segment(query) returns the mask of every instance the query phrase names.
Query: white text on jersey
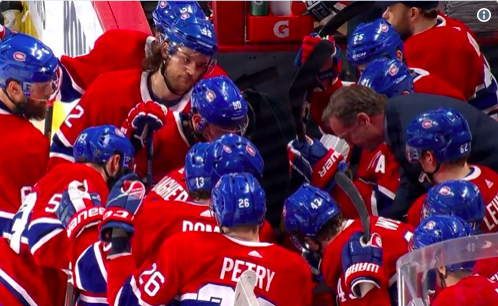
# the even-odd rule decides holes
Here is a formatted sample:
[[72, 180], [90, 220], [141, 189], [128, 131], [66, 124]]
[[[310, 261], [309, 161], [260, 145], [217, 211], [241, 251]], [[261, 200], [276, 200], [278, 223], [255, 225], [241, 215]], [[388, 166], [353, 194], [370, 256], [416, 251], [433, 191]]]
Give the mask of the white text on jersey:
[[[223, 262], [223, 266], [220, 275], [220, 279], [224, 279], [227, 273], [231, 272], [231, 281], [236, 282], [238, 281], [240, 276], [243, 272], [247, 270], [254, 270], [257, 276], [256, 286], [262, 290], [269, 292], [271, 283], [276, 273], [262, 266], [240, 260], [236, 260], [226, 257], [225, 257]], [[265, 286], [263, 285], [265, 282]]]
[[154, 187], [153, 191], [163, 198], [165, 200], [186, 201], [188, 198], [188, 194], [180, 184], [175, 180], [169, 177], [166, 177]]
[[183, 220], [182, 227], [182, 232], [190, 232], [194, 231], [199, 232], [220, 232], [220, 228], [217, 226], [213, 226], [209, 224], [205, 224], [201, 222], [194, 222], [187, 220]]
[[[498, 213], [498, 195], [496, 195], [490, 203], [486, 205], [486, 210], [487, 212], [484, 221], [489, 231], [493, 231], [493, 230], [496, 226], [498, 223], [497, 215]], [[492, 219], [492, 220], [489, 220], [489, 216]]]

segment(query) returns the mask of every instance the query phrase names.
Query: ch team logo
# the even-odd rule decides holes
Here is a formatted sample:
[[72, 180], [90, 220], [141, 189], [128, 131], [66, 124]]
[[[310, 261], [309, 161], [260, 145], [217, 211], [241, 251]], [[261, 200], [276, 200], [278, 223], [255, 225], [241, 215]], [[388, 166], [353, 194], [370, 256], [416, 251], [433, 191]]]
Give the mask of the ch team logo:
[[246, 146], [246, 150], [251, 156], [255, 156], [256, 153], [253, 147], [249, 145]]
[[388, 72], [391, 76], [395, 76], [399, 71], [399, 69], [397, 65], [396, 64], [392, 64], [389, 69]]
[[380, 30], [383, 32], [387, 32], [389, 30], [389, 26], [387, 24], [383, 23], [382, 23], [380, 27]]
[[451, 191], [449, 187], [445, 186], [441, 188], [439, 192], [442, 195], [450, 195], [451, 193]]
[[428, 119], [424, 120], [422, 123], [422, 127], [426, 129], [430, 128], [434, 125], [433, 124], [432, 120]]
[[223, 149], [225, 152], [230, 154], [231, 152], [232, 154], [232, 151], [230, 147], [226, 145], [223, 145]]
[[13, 54], [13, 58], [17, 61], [25, 61], [26, 57], [26, 54], [23, 53], [18, 51]]
[[166, 7], [167, 3], [166, 1], [161, 1], [159, 5], [161, 7], [159, 8], [163, 8]]
[[209, 102], [215, 101], [213, 100], [216, 98], [216, 94], [213, 91], [209, 90], [206, 93], [206, 97], [208, 101]]
[[184, 20], [185, 20], [190, 17], [190, 14], [188, 13], [184, 13], [181, 15], [181, 19]]
[[430, 221], [423, 227], [426, 229], [430, 230], [434, 229], [435, 225], [436, 225], [434, 221]]

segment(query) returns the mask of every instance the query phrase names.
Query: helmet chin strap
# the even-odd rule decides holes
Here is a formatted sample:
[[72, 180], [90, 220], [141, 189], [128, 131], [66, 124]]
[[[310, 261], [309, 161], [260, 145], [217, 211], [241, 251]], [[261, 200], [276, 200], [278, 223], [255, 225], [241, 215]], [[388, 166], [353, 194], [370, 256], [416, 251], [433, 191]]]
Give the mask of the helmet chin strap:
[[424, 171], [426, 174], [428, 178], [431, 182], [431, 183], [435, 183], [434, 177], [434, 173], [435, 175], [440, 169], [440, 165], [442, 164], [438, 163], [436, 166], [435, 170], [431, 172], [428, 172]]

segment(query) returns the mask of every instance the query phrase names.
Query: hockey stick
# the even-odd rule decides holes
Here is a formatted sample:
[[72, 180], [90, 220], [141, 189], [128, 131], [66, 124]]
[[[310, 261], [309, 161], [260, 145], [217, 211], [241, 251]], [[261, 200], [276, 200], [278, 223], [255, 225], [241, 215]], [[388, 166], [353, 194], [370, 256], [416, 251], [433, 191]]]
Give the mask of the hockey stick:
[[254, 293], [254, 288], [256, 284], [257, 277], [255, 272], [252, 270], [246, 270], [240, 277], [237, 283], [235, 291], [234, 306], [260, 306]]
[[[306, 129], [308, 122], [310, 107], [310, 98], [317, 81], [317, 76], [325, 62], [331, 57], [335, 50], [333, 45], [327, 40], [322, 40], [314, 49], [308, 58], [299, 69], [294, 78], [289, 89], [289, 100], [296, 128], [297, 137], [299, 141], [305, 141]], [[322, 37], [333, 34], [337, 29], [350, 19], [369, 8], [373, 7], [374, 2], [354, 2], [346, 7], [329, 20], [325, 26], [319, 31], [318, 35]]]
[[148, 124], [146, 124], [145, 128], [145, 132], [147, 136], [145, 140], [146, 151], [147, 159], [147, 167], [146, 186], [148, 191], [152, 190], [153, 184], [153, 174], [152, 169], [153, 155], [153, 132], [148, 133]]
[[53, 116], [53, 102], [49, 102], [47, 105], [47, 109], [44, 127], [44, 134], [49, 140], [50, 143], [51, 139], [52, 128]]
[[370, 239], [370, 220], [368, 211], [366, 205], [363, 200], [358, 190], [354, 184], [347, 175], [341, 172], [335, 173], [335, 181], [339, 187], [343, 190], [350, 199], [358, 213], [363, 229], [363, 243], [367, 244]]

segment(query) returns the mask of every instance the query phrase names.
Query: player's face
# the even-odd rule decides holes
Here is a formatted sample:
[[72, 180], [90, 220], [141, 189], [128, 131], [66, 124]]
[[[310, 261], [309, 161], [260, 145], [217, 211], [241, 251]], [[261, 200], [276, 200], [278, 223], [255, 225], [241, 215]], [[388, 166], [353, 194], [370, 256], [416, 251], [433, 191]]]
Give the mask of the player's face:
[[[373, 151], [382, 143], [383, 139], [383, 135], [376, 135], [371, 127], [370, 122], [365, 122], [364, 118], [357, 118], [356, 122], [351, 125], [347, 125], [343, 124], [341, 120], [335, 116], [331, 116], [329, 119], [329, 125], [332, 130], [336, 136], [343, 139], [350, 145], [354, 145], [362, 147], [368, 151]], [[364, 113], [363, 115], [359, 114], [358, 116], [363, 117]]]
[[200, 79], [207, 70], [211, 60], [210, 58], [188, 48], [182, 47], [177, 50], [174, 54], [169, 56], [170, 60], [167, 66], [165, 76], [167, 80], [175, 91], [180, 94], [182, 94], [190, 90]]
[[393, 25], [403, 41], [412, 35], [411, 26], [410, 22], [413, 8], [408, 7], [401, 3], [397, 3], [387, 7], [386, 11], [383, 14], [383, 18], [387, 20], [391, 25]]
[[19, 83], [15, 82], [10, 82], [6, 90], [9, 97], [15, 105], [16, 109], [15, 112], [22, 115], [29, 120], [41, 120], [45, 119], [47, 110], [47, 104], [46, 100], [33, 99], [25, 95]]

